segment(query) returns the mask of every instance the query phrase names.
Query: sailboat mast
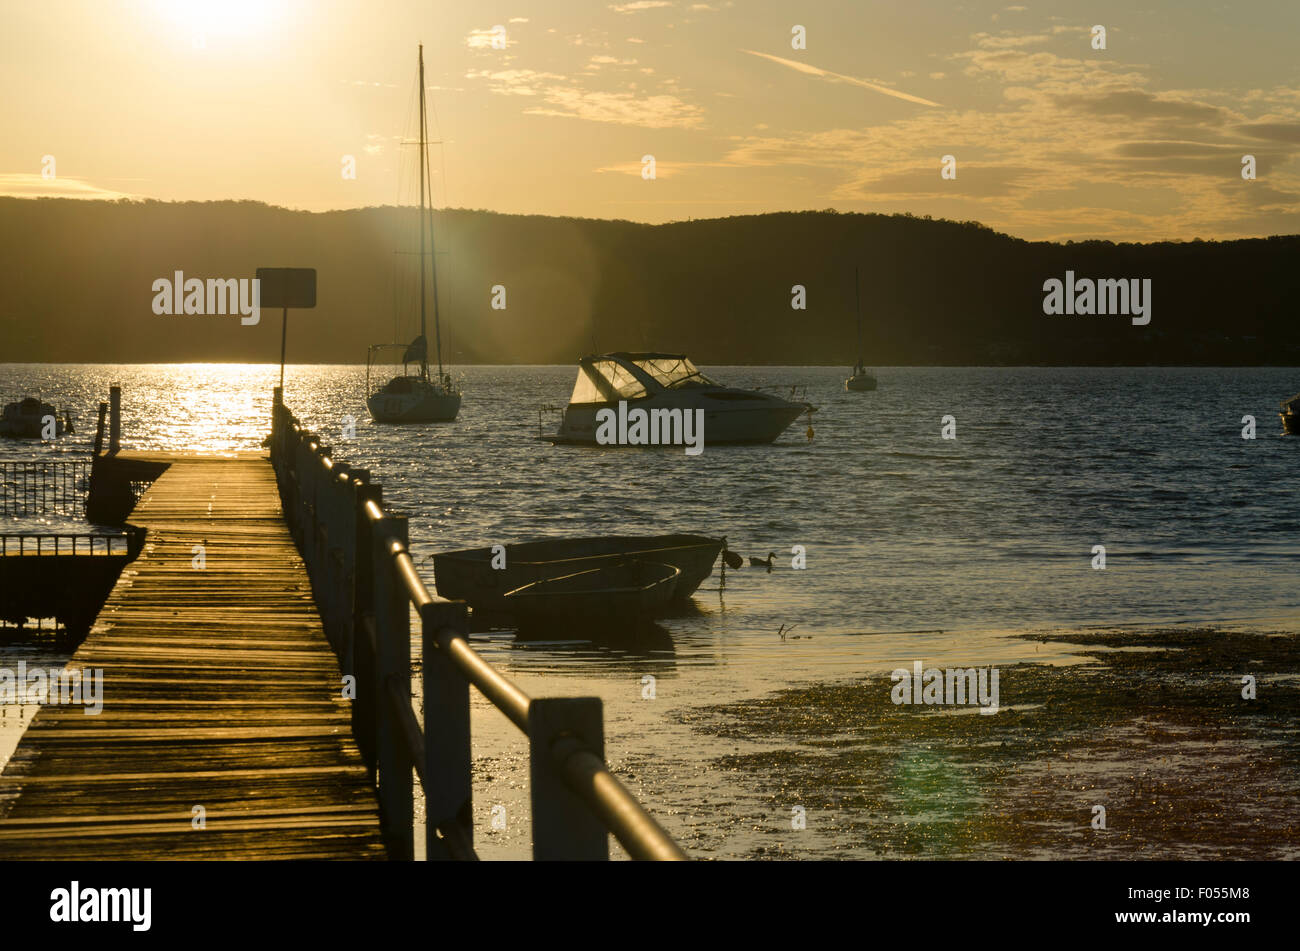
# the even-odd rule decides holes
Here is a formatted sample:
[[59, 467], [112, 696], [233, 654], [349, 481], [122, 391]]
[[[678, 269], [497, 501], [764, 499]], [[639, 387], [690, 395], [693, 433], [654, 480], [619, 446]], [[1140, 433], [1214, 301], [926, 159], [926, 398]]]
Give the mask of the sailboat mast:
[[860, 267], [855, 267], [855, 306], [857, 325], [857, 336], [859, 355], [859, 359], [858, 363], [859, 367], [863, 365], [862, 334], [861, 329], [860, 288]]
[[[421, 127], [419, 183], [420, 193], [420, 220], [419, 224], [420, 240], [420, 338], [424, 338], [426, 331], [426, 312], [424, 218], [425, 190], [425, 169], [424, 156], [426, 147], [424, 126], [425, 96], [424, 68], [422, 52], [422, 44], [419, 44], [420, 123]], [[421, 356], [421, 376], [426, 379], [428, 375], [427, 352]]]
[[427, 122], [425, 108], [425, 91], [423, 79], [423, 63], [421, 46], [421, 128], [423, 175], [427, 176], [429, 185], [429, 212], [428, 223], [433, 299], [433, 312], [435, 328], [435, 338], [439, 370], [438, 381], [443, 383], [444, 371], [441, 349], [440, 320], [439, 308], [437, 274], [436, 248], [434, 243], [432, 182], [427, 149]]

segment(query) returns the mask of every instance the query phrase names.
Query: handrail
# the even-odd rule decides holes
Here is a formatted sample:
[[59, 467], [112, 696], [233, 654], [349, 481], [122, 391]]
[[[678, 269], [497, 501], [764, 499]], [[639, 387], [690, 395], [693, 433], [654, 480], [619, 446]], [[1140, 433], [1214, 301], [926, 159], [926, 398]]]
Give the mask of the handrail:
[[[421, 580], [408, 547], [406, 519], [386, 512], [380, 486], [370, 481], [369, 473], [338, 461], [317, 435], [303, 428], [284, 404], [281, 389], [275, 389], [270, 449], [286, 518], [304, 560], [327, 635], [353, 688], [353, 731], [377, 789], [386, 844], [391, 858], [412, 858], [414, 807], [410, 777], [413, 770], [427, 798], [426, 853], [430, 859], [475, 859], [472, 822], [469, 688], [471, 684], [530, 739], [534, 858], [608, 859], [608, 835], [612, 833], [634, 859], [680, 860], [688, 857], [610, 770], [604, 760], [603, 712], [599, 698], [532, 699], [468, 644], [468, 606], [432, 595]], [[413, 711], [410, 684], [410, 609], [420, 617], [424, 711], [422, 726]]]
[[435, 632], [435, 638], [464, 676], [501, 712], [523, 732], [527, 734], [529, 729], [528, 710], [532, 699], [512, 682], [497, 671], [470, 646], [462, 633], [447, 627]]

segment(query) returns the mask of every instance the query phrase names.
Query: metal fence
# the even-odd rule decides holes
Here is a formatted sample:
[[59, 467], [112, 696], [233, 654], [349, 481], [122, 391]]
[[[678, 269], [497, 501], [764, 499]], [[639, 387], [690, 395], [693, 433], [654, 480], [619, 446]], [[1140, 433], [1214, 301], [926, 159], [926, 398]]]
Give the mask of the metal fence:
[[146, 530], [133, 526], [127, 526], [122, 532], [113, 534], [67, 533], [0, 533], [0, 556], [128, 556], [134, 560], [143, 544]]
[[[302, 428], [282, 400], [282, 390], [275, 389], [271, 455], [287, 521], [304, 559], [325, 629], [345, 675], [355, 676], [353, 727], [358, 746], [376, 783], [385, 840], [392, 859], [412, 859], [414, 842], [414, 770], [422, 785], [426, 803], [426, 854], [429, 859], [474, 859], [469, 686], [473, 686], [529, 738], [533, 853], [535, 859], [609, 859], [609, 833], [636, 859], [679, 860], [687, 856], [608, 768], [604, 759], [603, 716], [600, 698], [532, 699], [481, 657], [468, 643], [468, 606], [433, 596], [421, 581], [409, 551], [407, 520], [384, 511], [381, 486], [371, 482], [369, 472], [338, 461], [317, 435]], [[418, 614], [422, 647], [423, 725], [414, 713], [411, 693], [410, 608]]]
[[0, 462], [0, 513], [9, 516], [61, 515], [71, 518], [84, 518], [92, 462], [87, 461], [12, 461]]

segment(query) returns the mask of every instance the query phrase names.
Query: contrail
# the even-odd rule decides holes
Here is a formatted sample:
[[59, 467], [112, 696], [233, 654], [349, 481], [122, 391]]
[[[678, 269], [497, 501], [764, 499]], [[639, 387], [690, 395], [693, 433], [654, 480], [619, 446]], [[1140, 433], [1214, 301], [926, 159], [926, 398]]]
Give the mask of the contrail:
[[929, 106], [940, 106], [941, 104], [858, 78], [836, 73], [800, 62], [742, 48], [742, 52], [767, 59], [805, 73], [834, 81], [840, 81], [860, 86], [907, 101]]

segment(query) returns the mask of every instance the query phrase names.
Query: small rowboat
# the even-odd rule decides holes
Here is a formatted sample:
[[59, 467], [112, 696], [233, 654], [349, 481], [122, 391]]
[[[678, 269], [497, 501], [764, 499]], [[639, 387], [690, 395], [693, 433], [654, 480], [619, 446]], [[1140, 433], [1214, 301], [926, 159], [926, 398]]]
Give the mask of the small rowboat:
[[682, 571], [673, 565], [633, 560], [533, 582], [506, 593], [504, 597], [507, 609], [522, 623], [539, 622], [566, 622], [579, 624], [635, 622], [649, 617], [667, 605], [672, 598]]
[[504, 595], [529, 584], [632, 560], [674, 566], [682, 572], [671, 597], [685, 602], [711, 573], [725, 543], [724, 539], [696, 535], [678, 534], [655, 536], [598, 536], [547, 539], [506, 544], [499, 550], [484, 548], [437, 553], [433, 560], [437, 592], [444, 598], [467, 601], [476, 613], [488, 614], [508, 610]]

